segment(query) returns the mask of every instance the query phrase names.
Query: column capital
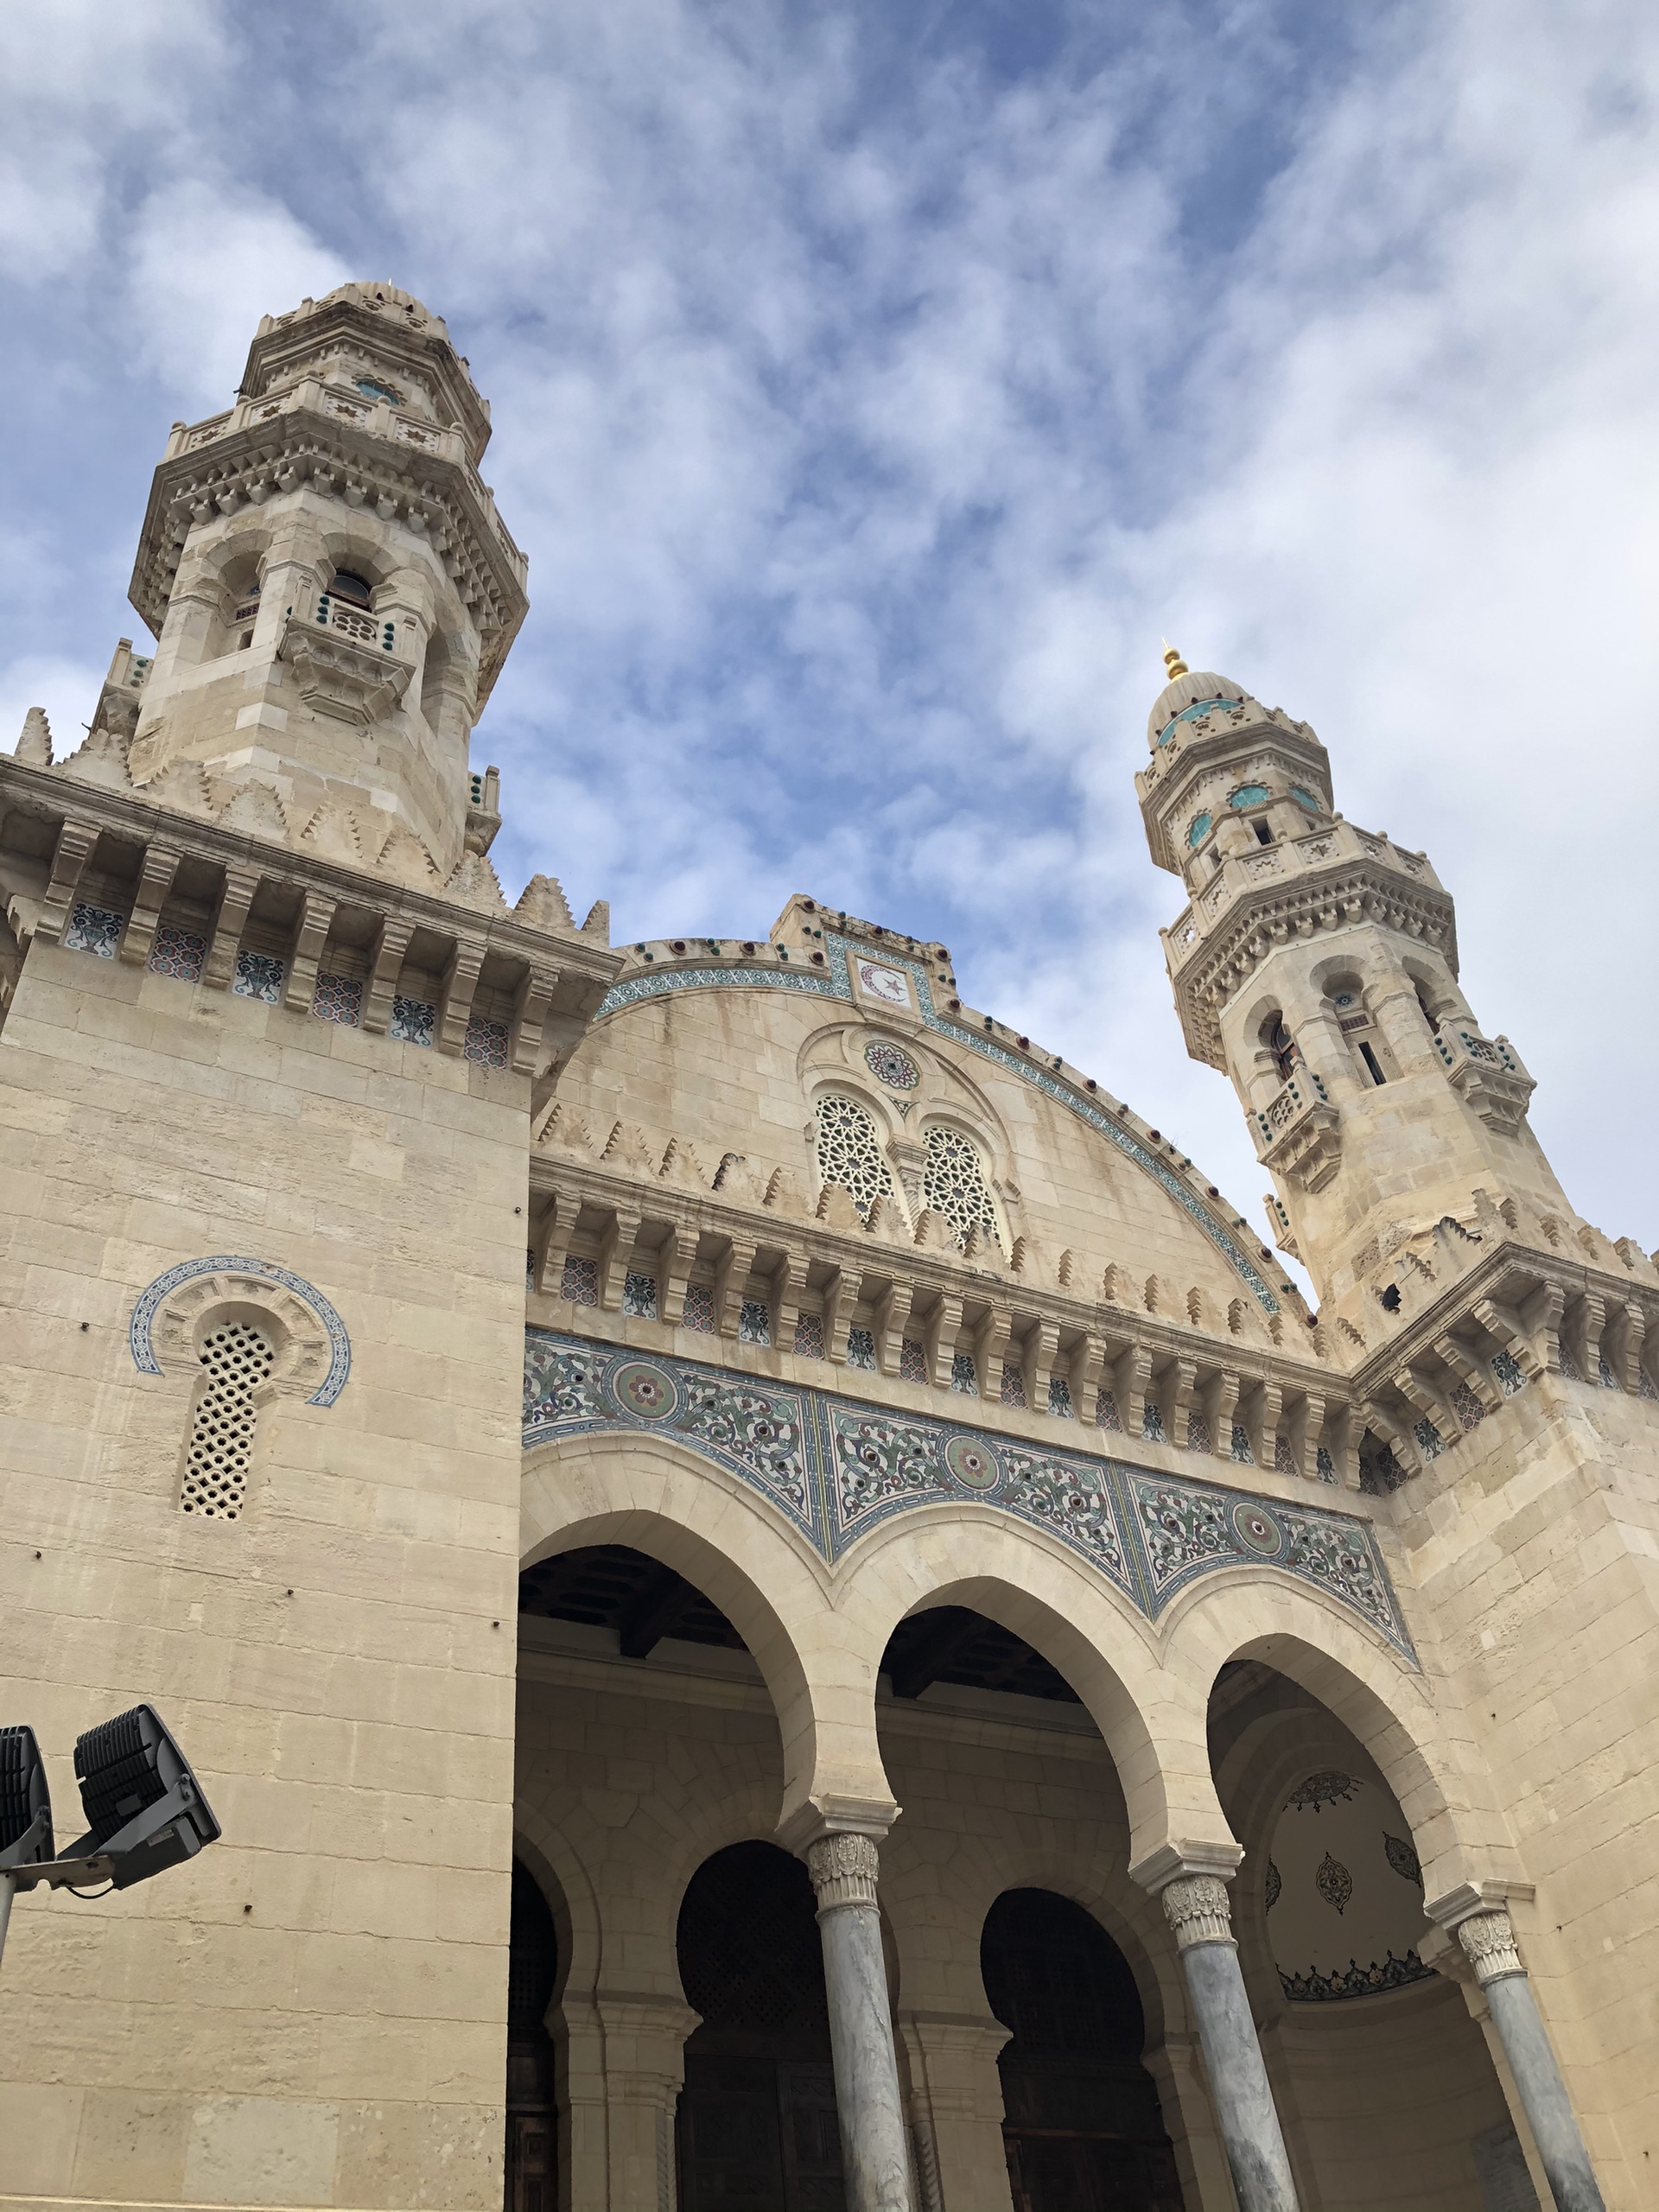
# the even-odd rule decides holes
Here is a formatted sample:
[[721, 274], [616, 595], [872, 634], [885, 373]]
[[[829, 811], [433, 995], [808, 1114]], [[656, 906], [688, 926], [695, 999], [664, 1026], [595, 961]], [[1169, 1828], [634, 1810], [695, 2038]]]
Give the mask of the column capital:
[[1483, 1910], [1459, 1922], [1455, 1932], [1459, 1942], [1472, 1966], [1478, 1983], [1484, 1991], [1494, 1981], [1509, 1977], [1524, 1977], [1526, 1970], [1520, 1959], [1513, 1925], [1506, 1907]]
[[1535, 1894], [1534, 1884], [1497, 1878], [1464, 1883], [1425, 1902], [1425, 1916], [1449, 1933], [1455, 1932], [1459, 1923], [1475, 1915], [1493, 1910], [1506, 1910], [1510, 1901], [1529, 1904]]
[[1224, 1842], [1177, 1838], [1161, 1845], [1128, 1869], [1131, 1879], [1150, 1893], [1157, 1894], [1171, 1882], [1185, 1876], [1209, 1875], [1226, 1883], [1234, 1878], [1245, 1855], [1243, 1847], [1230, 1839]]
[[1224, 1944], [1235, 1948], [1226, 1882], [1211, 1873], [1180, 1875], [1163, 1886], [1158, 1894], [1180, 1952], [1201, 1944]]
[[820, 1915], [848, 1906], [875, 1906], [880, 1853], [875, 1841], [866, 1834], [844, 1831], [824, 1835], [810, 1846], [805, 1853], [807, 1867], [814, 1885]]
[[827, 1793], [810, 1798], [794, 1808], [780, 1821], [775, 1834], [782, 1848], [804, 1858], [811, 1846], [822, 1839], [838, 1833], [866, 1836], [878, 1842], [885, 1837], [902, 1810], [890, 1797], [867, 1797]]

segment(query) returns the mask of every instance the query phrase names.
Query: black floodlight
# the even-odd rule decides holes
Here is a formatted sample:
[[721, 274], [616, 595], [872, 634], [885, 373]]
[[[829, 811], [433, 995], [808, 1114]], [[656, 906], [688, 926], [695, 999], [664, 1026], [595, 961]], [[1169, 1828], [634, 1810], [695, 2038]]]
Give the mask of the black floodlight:
[[48, 1780], [33, 1731], [27, 1725], [0, 1727], [0, 1870], [52, 1859], [54, 1853], [53, 1827]]
[[221, 1833], [191, 1769], [153, 1708], [142, 1703], [80, 1735], [75, 1749], [75, 1770], [90, 1830], [66, 1854], [68, 1858], [105, 1858], [111, 1862], [110, 1877], [116, 1887], [125, 1888], [195, 1855]]

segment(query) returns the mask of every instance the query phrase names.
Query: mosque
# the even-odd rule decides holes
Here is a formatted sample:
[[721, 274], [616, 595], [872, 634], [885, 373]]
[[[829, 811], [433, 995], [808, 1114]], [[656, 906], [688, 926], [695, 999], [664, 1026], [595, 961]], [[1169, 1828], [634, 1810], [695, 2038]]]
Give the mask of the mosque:
[[442, 321], [391, 284], [356, 283], [262, 321], [229, 410], [171, 429], [144, 514], [130, 593], [154, 651], [119, 643], [84, 743], [62, 760], [39, 711], [0, 767], [4, 1708], [35, 1727], [66, 1803], [77, 1732], [142, 1696], [188, 1748], [223, 1840], [138, 1890], [19, 1899], [0, 1981], [0, 2209], [10, 2212], [263, 2207], [438, 2212], [1643, 2212], [1659, 2190], [1659, 1270], [1575, 1212], [1528, 1124], [1531, 1077], [1460, 993], [1453, 903], [1426, 855], [1345, 821], [1313, 729], [1171, 652], [1136, 786], [1151, 854], [1185, 899], [1163, 942], [1188, 1049], [1232, 1082], [1270, 1187], [1264, 1232], [1114, 1092], [974, 1002], [948, 946], [798, 894], [767, 931], [614, 944], [602, 901], [578, 925], [550, 874], [508, 904], [489, 858], [504, 794], [468, 742], [526, 609], [526, 564], [480, 475], [490, 415]]

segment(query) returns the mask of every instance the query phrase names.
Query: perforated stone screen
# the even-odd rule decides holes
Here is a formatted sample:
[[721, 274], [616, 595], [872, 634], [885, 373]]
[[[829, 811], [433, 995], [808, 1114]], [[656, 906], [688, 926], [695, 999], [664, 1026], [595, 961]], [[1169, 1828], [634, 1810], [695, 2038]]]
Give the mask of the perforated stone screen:
[[860, 1214], [867, 1217], [874, 1200], [890, 1194], [893, 1185], [887, 1166], [881, 1154], [876, 1127], [868, 1109], [855, 1098], [833, 1092], [820, 1098], [817, 1106], [818, 1170], [823, 1184], [837, 1184], [848, 1191]]
[[970, 1140], [955, 1129], [935, 1124], [925, 1131], [926, 1155], [923, 1190], [924, 1205], [943, 1217], [955, 1232], [958, 1243], [965, 1246], [970, 1231], [980, 1225], [1001, 1242], [997, 1219], [979, 1154]]
[[194, 1416], [181, 1498], [183, 1511], [229, 1519], [238, 1517], [243, 1507], [256, 1419], [252, 1398], [255, 1389], [269, 1375], [274, 1358], [273, 1344], [256, 1325], [249, 1323], [227, 1323], [210, 1334], [200, 1355], [207, 1378]]

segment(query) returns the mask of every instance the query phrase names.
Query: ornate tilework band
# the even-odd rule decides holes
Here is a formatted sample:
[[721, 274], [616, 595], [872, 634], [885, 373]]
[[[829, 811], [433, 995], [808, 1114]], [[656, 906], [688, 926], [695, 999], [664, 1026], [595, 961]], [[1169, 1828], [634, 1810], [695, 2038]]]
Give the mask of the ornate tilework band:
[[1525, 1974], [1510, 1915], [1505, 1908], [1501, 1907], [1477, 1913], [1458, 1923], [1455, 1933], [1473, 1967], [1478, 1985], [1484, 1988], [1495, 1980]]
[[156, 1314], [165, 1300], [182, 1284], [201, 1275], [219, 1273], [248, 1274], [279, 1285], [308, 1305], [324, 1327], [330, 1344], [330, 1365], [322, 1382], [307, 1402], [324, 1408], [334, 1404], [345, 1387], [351, 1366], [350, 1340], [342, 1320], [328, 1300], [304, 1278], [265, 1261], [245, 1256], [213, 1255], [181, 1262], [153, 1281], [137, 1298], [129, 1323], [129, 1344], [135, 1365], [140, 1372], [158, 1375], [162, 1371], [152, 1348], [151, 1333]]
[[1165, 1913], [1181, 1951], [1203, 1943], [1234, 1943], [1226, 1883], [1213, 1875], [1198, 1874], [1179, 1877], [1166, 1885], [1160, 1893]]
[[[527, 1450], [566, 1435], [650, 1428], [726, 1470], [783, 1515], [830, 1561], [888, 1519], [932, 1505], [977, 1503], [1047, 1533], [1098, 1573], [1144, 1618], [1155, 1620], [1193, 1580], [1239, 1565], [1277, 1569], [1355, 1614], [1413, 1665], [1416, 1656], [1371, 1529], [1364, 1520], [1298, 1502], [1268, 1498], [1098, 1456], [1074, 1446], [1038, 1445], [933, 1417], [918, 1418], [829, 1391], [534, 1328], [526, 1332], [522, 1442]], [[592, 1304], [596, 1293], [572, 1281], [568, 1261], [566, 1295]], [[849, 1370], [861, 1349], [849, 1339]]]
[[876, 1905], [879, 1853], [875, 1842], [866, 1835], [842, 1832], [823, 1837], [808, 1849], [807, 1862], [821, 1914], [848, 1906]]

